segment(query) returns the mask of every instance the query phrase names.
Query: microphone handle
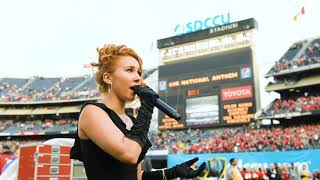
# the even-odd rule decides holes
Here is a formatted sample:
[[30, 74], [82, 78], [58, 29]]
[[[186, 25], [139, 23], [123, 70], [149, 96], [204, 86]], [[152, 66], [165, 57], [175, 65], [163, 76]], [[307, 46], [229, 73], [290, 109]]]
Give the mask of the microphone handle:
[[166, 103], [164, 102], [159, 98], [157, 98], [155, 105], [158, 109], [159, 109], [164, 113], [170, 117], [173, 118], [178, 121], [181, 119], [181, 116], [171, 107]]

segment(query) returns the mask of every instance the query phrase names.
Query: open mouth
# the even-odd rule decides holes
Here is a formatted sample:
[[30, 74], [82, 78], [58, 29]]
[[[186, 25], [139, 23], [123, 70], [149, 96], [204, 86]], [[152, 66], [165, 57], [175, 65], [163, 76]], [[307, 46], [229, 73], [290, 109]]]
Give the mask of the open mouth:
[[134, 95], [135, 95], [134, 89], [133, 91], [130, 87], [129, 90], [130, 88], [130, 93]]

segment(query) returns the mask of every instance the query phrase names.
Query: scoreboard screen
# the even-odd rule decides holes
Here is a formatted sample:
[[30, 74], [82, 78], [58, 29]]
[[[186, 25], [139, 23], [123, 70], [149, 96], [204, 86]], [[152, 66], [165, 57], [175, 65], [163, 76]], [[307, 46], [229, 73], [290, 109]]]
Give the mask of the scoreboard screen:
[[249, 46], [244, 48], [217, 54], [192, 58], [174, 64], [166, 64], [159, 67], [159, 93], [160, 97], [178, 112], [182, 117], [179, 122], [159, 112], [158, 116], [159, 124], [159, 129], [170, 129], [199, 127], [216, 126], [222, 126], [238, 124], [247, 124], [252, 120], [256, 111], [256, 101], [254, 77], [254, 71], [252, 50]]
[[193, 125], [201, 125], [214, 124], [219, 123], [219, 113], [218, 96], [214, 95], [216, 96], [209, 96], [190, 98], [186, 99], [186, 109], [185, 111], [186, 123], [188, 126]]

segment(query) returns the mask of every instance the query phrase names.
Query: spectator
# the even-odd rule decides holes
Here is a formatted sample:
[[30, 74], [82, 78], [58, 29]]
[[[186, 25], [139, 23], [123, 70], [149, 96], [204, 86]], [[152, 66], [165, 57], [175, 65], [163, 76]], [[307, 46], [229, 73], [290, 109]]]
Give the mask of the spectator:
[[298, 171], [297, 166], [296, 167], [294, 163], [291, 163], [291, 165], [288, 171], [290, 179], [291, 180], [299, 180], [300, 179]]
[[320, 178], [319, 170], [314, 170], [313, 175], [312, 173], [313, 177], [313, 180], [319, 180]]
[[269, 179], [270, 180], [280, 180], [281, 178], [280, 174], [279, 172], [273, 164], [270, 166], [269, 172], [268, 170], [267, 175]]
[[303, 164], [302, 167], [302, 171], [301, 169], [300, 174], [301, 180], [311, 180], [311, 174], [309, 170], [308, 169], [306, 164]]
[[241, 180], [243, 179], [241, 174], [237, 166], [237, 160], [235, 158], [231, 158], [233, 159], [230, 159], [230, 166], [226, 169], [225, 178], [227, 180]]

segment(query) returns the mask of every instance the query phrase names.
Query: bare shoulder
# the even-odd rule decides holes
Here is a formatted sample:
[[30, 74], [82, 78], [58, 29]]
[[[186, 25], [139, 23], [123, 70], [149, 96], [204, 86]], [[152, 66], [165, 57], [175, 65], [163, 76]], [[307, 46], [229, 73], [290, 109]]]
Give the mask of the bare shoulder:
[[78, 130], [79, 128], [79, 137], [82, 139], [88, 139], [87, 131], [90, 131], [102, 125], [104, 126], [108, 126], [108, 124], [113, 123], [110, 118], [108, 114], [102, 109], [97, 106], [90, 104], [88, 104], [83, 108], [79, 117]]
[[82, 110], [80, 115], [79, 120], [80, 125], [84, 125], [91, 122], [87, 122], [90, 121], [104, 121], [111, 120], [109, 116], [104, 110], [99, 107], [92, 104], [87, 104]]

